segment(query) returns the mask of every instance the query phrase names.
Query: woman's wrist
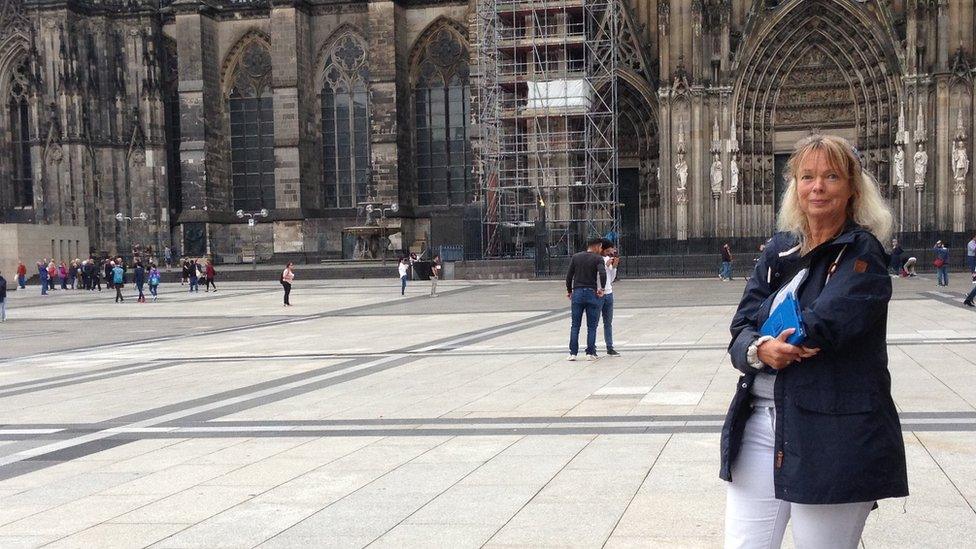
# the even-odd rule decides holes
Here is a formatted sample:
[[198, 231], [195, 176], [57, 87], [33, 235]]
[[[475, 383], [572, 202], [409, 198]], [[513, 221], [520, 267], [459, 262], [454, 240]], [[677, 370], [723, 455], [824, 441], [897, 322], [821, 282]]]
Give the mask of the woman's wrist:
[[771, 336], [766, 335], [758, 338], [747, 348], [747, 361], [750, 366], [758, 370], [762, 368], [765, 364], [760, 359], [758, 355], [759, 347], [768, 341], [775, 339]]

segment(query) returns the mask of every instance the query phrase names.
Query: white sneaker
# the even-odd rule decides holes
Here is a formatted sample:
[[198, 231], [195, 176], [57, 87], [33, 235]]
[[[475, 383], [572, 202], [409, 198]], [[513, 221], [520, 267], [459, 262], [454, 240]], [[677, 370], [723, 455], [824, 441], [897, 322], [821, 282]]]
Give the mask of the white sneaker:
[[567, 361], [576, 361], [577, 359], [577, 355], [573, 354], [571, 354], [567, 357]]
[[587, 354], [586, 356], [586, 360], [589, 361], [596, 361], [599, 359], [598, 355], [592, 354]]

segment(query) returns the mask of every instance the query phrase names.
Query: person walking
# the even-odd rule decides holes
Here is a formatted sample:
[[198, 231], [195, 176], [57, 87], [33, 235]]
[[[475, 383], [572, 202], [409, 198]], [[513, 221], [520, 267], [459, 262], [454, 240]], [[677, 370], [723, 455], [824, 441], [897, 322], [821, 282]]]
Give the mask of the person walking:
[[115, 303], [125, 302], [122, 293], [124, 286], [124, 270], [120, 264], [115, 264], [115, 262], [111, 262], [112, 266], [112, 284], [116, 291]]
[[96, 287], [99, 292], [103, 291], [102, 290], [101, 275], [101, 270], [95, 262], [94, 258], [90, 258], [89, 263], [90, 272], [91, 280], [91, 291], [95, 291]]
[[6, 279], [2, 276], [2, 272], [0, 272], [0, 322], [6, 322], [6, 309], [7, 287], [7, 283]]
[[58, 267], [58, 275], [60, 278], [60, 285], [62, 290], [68, 290], [69, 272], [67, 266], [63, 260]]
[[136, 286], [138, 293], [137, 302], [145, 303], [144, 287], [146, 280], [146, 273], [145, 269], [142, 265], [141, 261], [135, 263], [134, 272], [134, 283]]
[[37, 266], [39, 278], [41, 289], [41, 295], [48, 295], [49, 280], [49, 276], [48, 271], [46, 265], [42, 262], [38, 262], [36, 266]]
[[207, 293], [212, 286], [214, 292], [218, 291], [214, 281], [216, 272], [211, 260], [207, 259], [205, 263], [204, 273], [205, 275], [205, 283], [206, 285], [205, 290]]
[[408, 258], [404, 257], [399, 261], [398, 266], [398, 270], [399, 276], [401, 283], [401, 296], [405, 296], [405, 288], [406, 288], [409, 276], [410, 264]]
[[891, 257], [890, 268], [893, 275], [900, 275], [901, 269], [903, 265], [903, 259], [904, 251], [897, 239], [892, 239]]
[[433, 257], [431, 268], [431, 284], [430, 297], [436, 297], [437, 285], [439, 279], [441, 275], [441, 260], [439, 254]]
[[933, 264], [937, 272], [937, 280], [939, 286], [948, 286], [948, 274], [949, 252], [941, 240], [938, 240], [933, 249], [935, 254], [935, 259]]
[[189, 293], [198, 292], [199, 276], [200, 272], [195, 260], [190, 260], [187, 268], [189, 283]]
[[[840, 137], [813, 135], [800, 141], [788, 162], [789, 181], [778, 217], [778, 228], [749, 281], [731, 323], [729, 353], [734, 367], [741, 372], [722, 430], [720, 477], [727, 482], [725, 548], [780, 547], [790, 520], [796, 547], [856, 549], [868, 515], [879, 499], [908, 496], [905, 449], [898, 412], [892, 399], [887, 354], [887, 313], [893, 287], [882, 242], [890, 242], [893, 217], [873, 177], [864, 172], [852, 146]], [[785, 329], [775, 337], [759, 335], [768, 316], [789, 296], [797, 299], [807, 337], [795, 345], [787, 341], [795, 329]]]
[[181, 285], [187, 284], [189, 280], [190, 270], [191, 265], [188, 259], [184, 257], [181, 262]]
[[966, 262], [967, 268], [970, 274], [976, 273], [976, 235], [974, 235], [972, 239], [967, 243], [967, 253]]
[[27, 269], [23, 262], [19, 260], [16, 273], [17, 275], [17, 281], [20, 289], [26, 289]]
[[721, 258], [720, 279], [723, 281], [732, 281], [732, 264], [733, 258], [729, 243], [725, 243], [721, 249]]
[[150, 293], [152, 297], [152, 301], [156, 303], [158, 296], [158, 289], [161, 279], [161, 275], [155, 264], [152, 264], [148, 276], [148, 284]]
[[79, 263], [78, 258], [69, 264], [68, 271], [68, 275], [71, 289], [76, 290], [81, 289], [81, 285], [78, 280], [79, 272]]
[[584, 313], [586, 317], [587, 327], [587, 345], [585, 351], [587, 360], [596, 360], [596, 332], [603, 303], [604, 290], [607, 282], [606, 268], [601, 254], [604, 238], [593, 238], [587, 242], [587, 249], [574, 255], [571, 259], [566, 279], [567, 298], [571, 299], [571, 327], [568, 360], [573, 361], [577, 359], [579, 344], [578, 340]]
[[606, 354], [609, 356], [618, 356], [621, 354], [616, 351], [613, 344], [612, 327], [614, 303], [613, 284], [616, 278], [619, 261], [619, 254], [613, 241], [605, 239], [602, 244], [602, 252], [606, 274], [606, 283], [604, 291], [601, 313], [603, 324], [604, 341], [606, 346]]
[[293, 262], [289, 262], [286, 266], [281, 275], [280, 282], [284, 291], [284, 306], [291, 306], [289, 299], [293, 280], [294, 279]]
[[168, 246], [164, 246], [164, 260], [166, 269], [170, 269], [172, 265], [173, 254], [171, 248]]

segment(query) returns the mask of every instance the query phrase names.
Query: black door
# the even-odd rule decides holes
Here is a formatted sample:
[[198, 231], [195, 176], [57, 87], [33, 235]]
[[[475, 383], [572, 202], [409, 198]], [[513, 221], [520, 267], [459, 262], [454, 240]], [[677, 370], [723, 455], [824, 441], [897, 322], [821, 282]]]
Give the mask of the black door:
[[640, 215], [639, 170], [635, 168], [620, 168], [618, 172], [618, 196], [620, 207], [621, 226], [620, 228], [623, 251], [630, 254], [635, 253], [639, 239]]

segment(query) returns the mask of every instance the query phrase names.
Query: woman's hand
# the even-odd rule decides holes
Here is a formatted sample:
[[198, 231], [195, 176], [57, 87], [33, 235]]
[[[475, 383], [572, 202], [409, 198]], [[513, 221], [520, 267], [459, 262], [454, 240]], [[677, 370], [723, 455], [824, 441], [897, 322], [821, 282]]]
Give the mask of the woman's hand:
[[805, 358], [810, 358], [816, 355], [820, 350], [797, 346], [785, 342], [796, 331], [792, 327], [780, 333], [775, 339], [767, 341], [758, 347], [757, 354], [759, 359], [765, 364], [776, 370], [780, 370], [785, 368], [795, 361], [800, 361]]

